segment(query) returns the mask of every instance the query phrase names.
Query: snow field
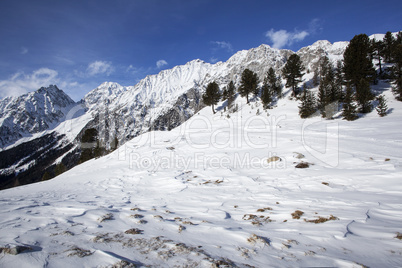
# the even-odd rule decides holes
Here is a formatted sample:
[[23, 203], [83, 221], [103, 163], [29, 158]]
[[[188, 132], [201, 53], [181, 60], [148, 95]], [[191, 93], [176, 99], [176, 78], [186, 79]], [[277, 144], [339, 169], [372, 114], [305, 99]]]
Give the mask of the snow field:
[[[11, 189], [0, 192], [0, 247], [27, 246], [31, 249], [16, 255], [0, 253], [0, 267], [111, 267], [116, 264], [132, 263], [138, 266], [177, 267], [211, 267], [223, 264], [242, 267], [290, 267], [313, 266], [350, 267], [398, 267], [402, 262], [401, 240], [395, 237], [402, 232], [402, 153], [401, 131], [402, 103], [392, 100], [387, 90], [388, 106], [392, 113], [380, 119], [375, 111], [352, 123], [340, 120], [322, 121], [317, 118], [302, 120], [298, 117], [297, 102], [281, 98], [276, 108], [266, 111], [256, 103], [245, 104], [244, 99], [238, 98], [239, 111], [228, 115], [220, 106], [214, 116], [208, 106], [181, 126], [169, 132], [155, 132], [144, 134], [127, 143], [111, 154], [96, 160], [90, 160], [49, 181]], [[310, 163], [307, 169], [294, 168], [300, 162]], [[297, 210], [302, 212], [299, 219], [292, 216]], [[275, 155], [281, 160], [267, 162]]]

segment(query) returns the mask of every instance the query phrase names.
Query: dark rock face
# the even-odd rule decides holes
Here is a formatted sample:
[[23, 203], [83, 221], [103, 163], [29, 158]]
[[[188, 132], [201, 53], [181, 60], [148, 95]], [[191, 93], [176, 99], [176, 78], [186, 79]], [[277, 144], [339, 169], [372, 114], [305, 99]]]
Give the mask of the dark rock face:
[[55, 166], [54, 161], [71, 150], [63, 159], [62, 163], [68, 168], [75, 166], [78, 162], [79, 157], [79, 153], [78, 149], [74, 150], [74, 144], [70, 143], [64, 143], [63, 140], [64, 135], [59, 135], [55, 133], [51, 133], [30, 141], [11, 148], [7, 150], [0, 151], [0, 190], [4, 189], [41, 181], [43, 176], [46, 171], [53, 175]]
[[202, 95], [200, 91], [193, 88], [186, 93], [181, 96], [177, 101], [174, 106], [165, 113], [156, 118], [151, 125], [149, 130], [159, 130], [163, 131], [166, 130], [170, 130], [180, 125], [200, 110], [205, 107], [202, 101]]

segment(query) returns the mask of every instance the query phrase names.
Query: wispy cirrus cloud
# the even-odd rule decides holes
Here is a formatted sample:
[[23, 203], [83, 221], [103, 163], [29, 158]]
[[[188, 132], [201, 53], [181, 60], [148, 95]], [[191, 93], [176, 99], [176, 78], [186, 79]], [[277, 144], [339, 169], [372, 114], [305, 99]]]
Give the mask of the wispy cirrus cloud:
[[318, 19], [313, 19], [309, 24], [309, 29], [300, 31], [296, 29], [290, 32], [286, 30], [280, 29], [282, 30], [277, 30], [271, 29], [264, 34], [269, 40], [272, 44], [272, 47], [279, 49], [288, 46], [290, 46], [295, 43], [304, 40], [308, 36], [316, 33], [322, 29], [321, 25], [321, 21]]
[[100, 74], [108, 76], [112, 73], [114, 72], [114, 67], [113, 67], [111, 62], [101, 61], [94, 61], [88, 65], [87, 70], [86, 70], [88, 75], [91, 76], [95, 76]]
[[139, 72], [139, 68], [135, 67], [134, 66], [130, 64], [126, 69], [126, 71], [125, 69], [126, 73], [128, 73], [135, 74]]
[[20, 54], [24, 55], [28, 53], [28, 49], [25, 47], [21, 47], [21, 49]]
[[156, 63], [157, 68], [159, 68], [159, 69], [166, 65], [168, 65], [168, 62], [162, 59], [160, 61], [159, 59]]
[[266, 32], [265, 36], [272, 42], [272, 47], [280, 49], [281, 48], [292, 45], [294, 42], [298, 42], [303, 40], [303, 39], [309, 35], [310, 34], [306, 31], [298, 31], [296, 30], [292, 32], [289, 32], [285, 30], [280, 30], [276, 31], [272, 29], [267, 32]]
[[233, 52], [233, 48], [231, 43], [223, 41], [211, 41], [211, 45], [212, 43], [215, 47], [214, 48], [215, 50], [219, 49], [223, 49], [229, 52]]
[[0, 97], [2, 98], [8, 96], [18, 96], [38, 89], [43, 86], [47, 86], [51, 84], [56, 84], [61, 82], [58, 76], [58, 72], [55, 70], [47, 68], [41, 68], [34, 71], [30, 74], [26, 74], [23, 72], [18, 72], [12, 75], [9, 79], [0, 81]]
[[309, 27], [308, 32], [311, 34], [315, 34], [320, 33], [323, 29], [323, 21], [320, 19], [316, 18], [312, 20], [311, 20], [309, 24]]
[[9, 96], [19, 96], [37, 90], [42, 87], [47, 87], [52, 84], [57, 86], [68, 94], [75, 100], [79, 100], [82, 96], [84, 91], [88, 90], [88, 88], [91, 88], [68, 77], [60, 77], [59, 73], [55, 70], [48, 68], [42, 68], [35, 70], [31, 73], [18, 72], [12, 75], [7, 79], [0, 81], [0, 99]]
[[212, 57], [208, 60], [212, 63], [216, 63], [218, 60], [218, 58], [214, 57]]

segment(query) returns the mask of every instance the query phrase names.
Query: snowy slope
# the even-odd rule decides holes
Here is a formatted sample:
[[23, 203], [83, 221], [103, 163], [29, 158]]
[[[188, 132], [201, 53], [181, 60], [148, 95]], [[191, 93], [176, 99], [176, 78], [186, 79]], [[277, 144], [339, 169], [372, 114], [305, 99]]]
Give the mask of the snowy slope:
[[[69, 168], [78, 163], [80, 138], [87, 128], [97, 128], [102, 145], [109, 149], [111, 141], [118, 137], [120, 145], [143, 133], [153, 130], [170, 130], [180, 125], [204, 107], [201, 96], [209, 82], [217, 81], [222, 90], [232, 79], [238, 87], [241, 74], [244, 69], [248, 68], [258, 73], [261, 82], [270, 67], [274, 67], [278, 74], [293, 51], [274, 49], [267, 45], [262, 45], [258, 47], [237, 52], [228, 61], [211, 64], [199, 60], [195, 60], [168, 70], [161, 71], [159, 74], [148, 76], [134, 86], [124, 87], [114, 82], [106, 82], [86, 95], [80, 103], [60, 109], [64, 105], [62, 100], [68, 101], [68, 97], [54, 86], [19, 98], [30, 105], [21, 104], [6, 106], [14, 101], [5, 99], [0, 106], [1, 138], [8, 146], [3, 148], [1, 157], [8, 159], [0, 166], [0, 187], [11, 187], [17, 183], [16, 175], [24, 177], [19, 183], [28, 183], [40, 180], [46, 171], [53, 173], [52, 166], [61, 162]], [[318, 41], [312, 45], [301, 49], [297, 52], [310, 73], [304, 77], [306, 82], [313, 77], [312, 71], [321, 56], [326, 55], [334, 62], [341, 59], [348, 42], [337, 42], [333, 44], [327, 41]], [[24, 99], [26, 96], [39, 95], [45, 92], [47, 97]], [[33, 111], [23, 107], [35, 107]], [[40, 149], [41, 155], [36, 154]]]
[[[39, 181], [46, 171], [53, 173], [52, 166], [61, 162], [68, 167], [74, 166], [78, 161], [76, 155], [79, 151], [79, 142], [81, 136], [87, 128], [97, 128], [101, 142], [108, 150], [112, 141], [117, 137], [120, 145], [141, 134], [153, 130], [170, 130], [180, 125], [203, 108], [202, 95], [208, 82], [216, 81], [222, 89], [232, 80], [238, 85], [242, 71], [248, 67], [259, 75], [261, 82], [271, 66], [279, 71], [293, 51], [275, 49], [265, 45], [261, 46], [236, 53], [227, 61], [214, 64], [207, 63], [200, 60], [194, 60], [187, 63], [145, 78], [133, 86], [125, 87], [113, 82], [106, 82], [87, 94], [83, 100], [75, 105], [64, 93], [55, 86], [33, 92], [15, 99], [3, 99], [0, 111], [2, 157], [9, 159], [6, 163], [2, 163], [0, 173], [1, 187], [11, 187], [16, 184]], [[317, 46], [303, 53], [318, 62]], [[331, 44], [326, 43], [322, 50], [329, 55], [333, 50]], [[23, 177], [18, 183], [13, 175]], [[34, 154], [40, 150], [42, 155]], [[55, 145], [48, 148], [48, 144]]]
[[[86, 162], [50, 181], [20, 187], [0, 192], [0, 247], [15, 249], [18, 245], [30, 248], [17, 255], [0, 253], [0, 267], [111, 267], [115, 264], [160, 267], [211, 267], [221, 265], [245, 267], [399, 267], [402, 262], [401, 240], [395, 238], [402, 230], [401, 180], [402, 168], [402, 141], [399, 133], [402, 128], [402, 103], [395, 101], [388, 85], [380, 83], [375, 90], [384, 90], [391, 113], [381, 119], [375, 111], [356, 121], [349, 122], [338, 119], [327, 121], [316, 118], [302, 120], [297, 116], [298, 103], [285, 97], [278, 102], [277, 107], [267, 112], [257, 103], [246, 104], [244, 99], [238, 98], [239, 112], [228, 115], [223, 113], [212, 114], [208, 106], [180, 126], [168, 132], [153, 131], [141, 135], [131, 140], [110, 155]], [[294, 167], [301, 162], [310, 162], [310, 168], [300, 169]], [[302, 212], [299, 219], [292, 216], [297, 210]], [[273, 156], [278, 156], [280, 161], [267, 162]]]
[[[276, 68], [278, 75], [285, 64], [288, 58], [293, 52], [289, 50], [279, 50], [266, 45], [248, 50], [239, 51], [226, 61], [212, 64], [197, 60], [190, 61], [184, 65], [180, 65], [168, 70], [164, 70], [157, 74], [148, 76], [134, 86], [124, 87], [116, 83], [106, 82], [86, 95], [84, 101], [91, 114], [99, 117], [93, 125], [99, 126], [101, 135], [106, 144], [116, 136], [122, 143], [134, 137], [151, 129], [171, 129], [170, 125], [166, 126], [160, 123], [167, 121], [171, 118], [177, 118], [170, 123], [173, 127], [178, 126], [203, 107], [201, 96], [207, 84], [213, 81], [217, 82], [222, 90], [232, 79], [237, 86], [240, 81], [241, 74], [246, 67], [257, 73], [262, 82], [270, 66]], [[335, 61], [341, 59], [348, 42], [340, 42], [332, 44], [327, 41], [319, 41], [310, 46], [296, 52], [301, 55], [303, 62], [308, 68], [310, 64], [317, 63], [321, 55], [326, 55]], [[101, 125], [97, 122], [107, 122]]]

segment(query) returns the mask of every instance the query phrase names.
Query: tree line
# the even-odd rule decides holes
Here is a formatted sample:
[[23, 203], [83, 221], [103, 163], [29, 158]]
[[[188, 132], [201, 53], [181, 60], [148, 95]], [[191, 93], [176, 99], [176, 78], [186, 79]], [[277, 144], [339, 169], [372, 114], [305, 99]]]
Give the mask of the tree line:
[[[341, 105], [342, 109], [342, 118], [348, 120], [354, 120], [358, 118], [358, 113], [368, 113], [372, 111], [374, 100], [378, 103], [376, 109], [380, 116], [385, 116], [387, 112], [386, 100], [384, 96], [380, 95], [376, 97], [372, 91], [371, 86], [377, 84], [379, 79], [385, 79], [390, 81], [392, 85], [393, 91], [397, 100], [402, 101], [402, 32], [398, 33], [395, 38], [391, 32], [387, 32], [382, 40], [371, 39], [365, 34], [356, 35], [350, 42], [343, 55], [343, 61], [338, 61], [336, 67], [332, 66], [327, 57], [323, 57], [320, 61], [319, 68], [314, 72], [313, 85], [319, 85], [317, 97], [306, 88], [301, 98], [301, 104], [299, 107], [299, 113], [302, 118], [306, 118], [319, 111], [322, 117], [331, 118]], [[378, 66], [378, 72], [377, 72], [374, 65]]]
[[[301, 118], [306, 118], [318, 113], [325, 118], [331, 118], [342, 109], [341, 117], [346, 120], [354, 120], [358, 118], [358, 113], [370, 113], [376, 100], [376, 110], [380, 116], [385, 116], [387, 112], [386, 98], [382, 95], [376, 97], [371, 89], [371, 85], [377, 84], [379, 79], [385, 79], [390, 80], [396, 100], [402, 101], [402, 32], [398, 33], [395, 38], [391, 32], [387, 32], [383, 40], [370, 39], [366, 34], [358, 34], [351, 40], [344, 53], [343, 61], [338, 61], [334, 67], [326, 55], [320, 59], [315, 69], [313, 78], [309, 86], [307, 82], [300, 87], [305, 69], [300, 58], [297, 54], [292, 54], [287, 61], [281, 73], [286, 82], [285, 86], [291, 89], [291, 97], [300, 101], [299, 114]], [[281, 76], [276, 74], [275, 70], [271, 67], [264, 78], [260, 88], [257, 74], [247, 68], [242, 72], [240, 84], [237, 92], [249, 102], [251, 94], [256, 100], [259, 96], [265, 109], [270, 108], [274, 100], [282, 97], [282, 91]], [[232, 80], [227, 87], [221, 92], [216, 82], [209, 83], [203, 96], [204, 103], [212, 108], [213, 113], [215, 113], [214, 106], [221, 100], [227, 101], [227, 107], [232, 107], [235, 97], [235, 87]], [[316, 94], [310, 90], [311, 86], [318, 87], [318, 93]], [[378, 72], [374, 67], [373, 61], [378, 68]]]
[[[262, 87], [259, 87], [259, 79], [256, 73], [247, 68], [242, 72], [240, 84], [237, 91], [241, 96], [246, 98], [248, 104], [250, 101], [250, 97], [255, 98], [260, 97], [263, 104], [264, 109], [269, 109], [275, 98], [279, 98], [282, 97], [282, 85], [280, 76], [276, 76], [275, 70], [271, 67], [263, 80]], [[212, 110], [215, 115], [216, 112], [214, 107], [220, 100], [227, 101], [226, 107], [230, 110], [233, 108], [233, 104], [236, 96], [236, 89], [233, 81], [230, 81], [229, 85], [221, 91], [218, 84], [216, 82], [212, 82], [207, 85], [206, 90], [202, 97], [204, 104], [208, 106], [212, 106]]]

